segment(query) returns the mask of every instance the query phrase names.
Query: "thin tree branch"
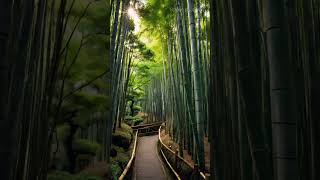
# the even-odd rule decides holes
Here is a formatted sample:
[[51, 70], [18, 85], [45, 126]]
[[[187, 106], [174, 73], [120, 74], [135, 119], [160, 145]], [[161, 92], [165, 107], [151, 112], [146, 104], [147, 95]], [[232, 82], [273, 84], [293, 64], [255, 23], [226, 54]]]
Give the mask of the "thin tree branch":
[[85, 9], [79, 18], [70, 35], [65, 46], [60, 53], [60, 55], [62, 55], [66, 49], [72, 38], [76, 30], [82, 19], [86, 14], [88, 9], [90, 6], [94, 1], [90, 2], [89, 2], [86, 7]]
[[75, 0], [73, 0], [68, 11], [67, 16], [66, 16], [64, 25], [63, 34], [65, 34], [66, 29], [69, 19], [71, 12], [75, 2]]
[[96, 80], [102, 77], [110, 71], [107, 70], [105, 71], [91, 80], [87, 82], [75, 89], [70, 92], [65, 96], [64, 95], [63, 100], [67, 99], [68, 98], [74, 94], [76, 92], [81, 90], [85, 87], [86, 87], [90, 85]]

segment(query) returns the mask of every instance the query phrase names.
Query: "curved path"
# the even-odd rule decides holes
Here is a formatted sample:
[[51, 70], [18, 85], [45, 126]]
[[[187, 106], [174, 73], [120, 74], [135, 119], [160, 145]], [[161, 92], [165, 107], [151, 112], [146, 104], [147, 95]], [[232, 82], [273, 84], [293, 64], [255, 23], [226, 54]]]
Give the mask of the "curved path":
[[158, 135], [154, 135], [152, 136], [147, 136], [139, 137], [138, 142], [134, 167], [133, 178], [135, 180], [146, 180], [150, 179], [155, 180], [163, 180], [172, 179], [169, 175], [168, 171], [162, 161], [157, 149]]

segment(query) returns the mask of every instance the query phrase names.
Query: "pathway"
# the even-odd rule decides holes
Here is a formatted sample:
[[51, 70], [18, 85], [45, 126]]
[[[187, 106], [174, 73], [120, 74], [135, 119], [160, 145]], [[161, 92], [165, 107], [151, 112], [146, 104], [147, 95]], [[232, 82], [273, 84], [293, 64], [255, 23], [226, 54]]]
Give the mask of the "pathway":
[[139, 137], [134, 168], [133, 179], [136, 180], [146, 180], [150, 179], [155, 180], [163, 180], [172, 179], [166, 175], [170, 173], [165, 173], [168, 171], [165, 166], [161, 160], [161, 156], [158, 152], [157, 147], [158, 135], [155, 135], [151, 136], [147, 136]]

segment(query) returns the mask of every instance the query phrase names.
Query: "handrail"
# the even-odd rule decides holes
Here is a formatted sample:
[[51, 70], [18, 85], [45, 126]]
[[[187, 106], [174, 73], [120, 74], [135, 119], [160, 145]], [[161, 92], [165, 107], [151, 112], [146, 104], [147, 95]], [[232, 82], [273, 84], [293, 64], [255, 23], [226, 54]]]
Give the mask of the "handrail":
[[[171, 170], [177, 178], [179, 180], [181, 179], [179, 175], [174, 169], [170, 163], [167, 159], [161, 148], [160, 149], [161, 153], [169, 167], [170, 167]], [[162, 142], [160, 134], [161, 132], [161, 127], [160, 125], [159, 132], [159, 140], [161, 144], [162, 145], [167, 146]], [[169, 150], [171, 150], [170, 148]]]
[[162, 124], [164, 122], [160, 121], [162, 122], [148, 123], [150, 124], [144, 124], [133, 126], [130, 127], [133, 129], [138, 129], [151, 126], [157, 126]]
[[131, 166], [133, 161], [134, 161], [136, 153], [137, 142], [138, 136], [138, 130], [137, 130], [135, 135], [135, 139], [133, 151], [130, 159], [129, 162], [128, 162], [126, 167], [119, 178], [119, 180], [123, 180], [128, 172]]
[[151, 131], [147, 132], [139, 132], [139, 136], [138, 134], [139, 138], [140, 136], [144, 136], [153, 135], [158, 133], [158, 131]]
[[[162, 145], [173, 154], [174, 154], [176, 153], [165, 144], [163, 142], [160, 135], [161, 133], [161, 127], [160, 125], [159, 132], [159, 140]], [[194, 166], [193, 166], [183, 158], [179, 155], [176, 156], [183, 161], [190, 167], [193, 169], [194, 169]], [[206, 177], [204, 173], [202, 172], [200, 172], [201, 177], [204, 179], [206, 179]]]
[[[149, 126], [138, 128], [140, 130], [144, 130], [156, 127], [161, 126], [161, 124], [157, 125]], [[157, 131], [157, 130], [156, 129], [156, 131]], [[140, 131], [140, 133], [141, 133], [141, 132]]]

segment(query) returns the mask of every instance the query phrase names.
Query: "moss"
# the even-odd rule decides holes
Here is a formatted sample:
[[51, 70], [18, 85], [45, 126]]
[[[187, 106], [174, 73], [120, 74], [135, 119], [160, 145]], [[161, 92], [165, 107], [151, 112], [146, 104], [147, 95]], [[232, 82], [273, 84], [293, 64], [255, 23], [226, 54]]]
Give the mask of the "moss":
[[128, 133], [133, 134], [133, 131], [131, 127], [127, 124], [126, 123], [122, 123], [121, 126], [121, 130], [126, 132], [130, 132]]
[[131, 140], [131, 134], [129, 132], [121, 131], [117, 131], [112, 135], [124, 137], [126, 139]]
[[143, 118], [139, 116], [135, 116], [133, 120], [134, 121], [134, 125], [137, 125], [143, 122], [145, 120]]
[[112, 145], [112, 148], [116, 150], [118, 154], [119, 153], [124, 153], [125, 152], [124, 148], [114, 145]]
[[123, 148], [128, 149], [131, 143], [131, 134], [128, 132], [120, 131], [116, 131], [112, 136], [112, 140], [113, 144]]
[[112, 159], [117, 162], [122, 169], [124, 169], [129, 161], [130, 160], [130, 156], [126, 153], [118, 152], [116, 157]]
[[86, 153], [95, 155], [96, 154], [100, 152], [101, 148], [101, 147], [98, 143], [94, 142], [84, 139], [77, 139], [73, 141], [73, 149], [78, 152], [81, 153], [85, 153], [86, 155]]

